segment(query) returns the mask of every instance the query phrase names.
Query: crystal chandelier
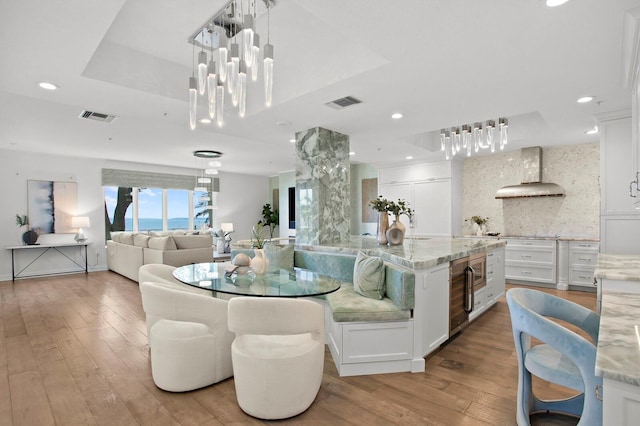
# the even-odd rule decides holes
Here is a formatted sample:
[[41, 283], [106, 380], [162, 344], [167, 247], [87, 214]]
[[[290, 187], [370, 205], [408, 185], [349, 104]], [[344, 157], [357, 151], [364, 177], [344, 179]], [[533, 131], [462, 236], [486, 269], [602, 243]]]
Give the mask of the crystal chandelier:
[[[192, 130], [196, 128], [197, 122], [198, 96], [206, 97], [207, 112], [210, 119], [215, 119], [218, 126], [224, 125], [225, 101], [225, 90], [230, 104], [237, 109], [239, 117], [244, 117], [246, 110], [246, 99], [248, 91], [247, 83], [257, 81], [260, 66], [264, 77], [264, 94], [265, 104], [268, 108], [272, 102], [273, 72], [273, 46], [270, 42], [270, 10], [276, 0], [262, 0], [267, 11], [259, 11], [254, 0], [230, 0], [221, 11], [208, 21], [190, 37], [189, 42], [193, 44], [193, 71], [189, 79], [189, 123]], [[267, 16], [267, 43], [263, 46], [261, 59], [260, 38], [255, 29], [255, 20], [257, 15], [264, 12]], [[196, 47], [200, 49], [196, 62]]]
[[466, 156], [470, 157], [473, 152], [477, 153], [482, 149], [490, 149], [491, 152], [495, 152], [497, 145], [502, 151], [508, 142], [508, 119], [501, 116], [498, 120], [497, 130], [495, 120], [487, 120], [484, 124], [481, 122], [476, 122], [472, 125], [465, 125], [453, 127], [449, 129], [441, 129], [440, 134], [440, 141], [441, 149], [445, 154], [446, 159], [450, 160], [463, 150]]

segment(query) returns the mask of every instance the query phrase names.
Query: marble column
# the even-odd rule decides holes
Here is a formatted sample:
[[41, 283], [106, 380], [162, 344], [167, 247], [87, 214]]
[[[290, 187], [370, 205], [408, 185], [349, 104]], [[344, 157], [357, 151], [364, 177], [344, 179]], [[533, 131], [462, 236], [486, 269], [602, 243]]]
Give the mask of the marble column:
[[349, 152], [349, 136], [319, 127], [296, 133], [296, 159], [295, 163], [296, 181], [296, 243], [312, 245], [346, 242], [350, 240], [350, 175]]

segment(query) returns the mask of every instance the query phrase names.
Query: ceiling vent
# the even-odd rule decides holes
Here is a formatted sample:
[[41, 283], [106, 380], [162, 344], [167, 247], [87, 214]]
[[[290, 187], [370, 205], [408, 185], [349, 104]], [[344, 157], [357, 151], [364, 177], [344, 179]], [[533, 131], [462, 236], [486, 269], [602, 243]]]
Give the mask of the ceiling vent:
[[114, 119], [118, 117], [114, 115], [111, 115], [95, 112], [85, 110], [80, 114], [79, 118], [84, 119], [88, 119], [105, 122], [110, 122], [114, 120]]
[[350, 96], [345, 96], [347, 97], [340, 98], [327, 103], [325, 104], [333, 109], [340, 110], [350, 106], [361, 103], [362, 101]]

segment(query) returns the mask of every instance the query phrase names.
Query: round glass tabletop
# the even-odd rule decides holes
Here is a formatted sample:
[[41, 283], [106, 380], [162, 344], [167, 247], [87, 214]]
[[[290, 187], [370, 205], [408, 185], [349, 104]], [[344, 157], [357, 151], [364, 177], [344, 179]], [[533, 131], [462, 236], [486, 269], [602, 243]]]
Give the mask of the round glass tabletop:
[[340, 282], [328, 276], [295, 267], [294, 271], [282, 269], [262, 275], [256, 275], [247, 268], [242, 268], [231, 274], [225, 274], [228, 263], [213, 263], [206, 263], [192, 264], [176, 268], [173, 273], [174, 277], [184, 283], [191, 286], [229, 294], [251, 296], [282, 297], [303, 297], [316, 296], [330, 293], [340, 289]]

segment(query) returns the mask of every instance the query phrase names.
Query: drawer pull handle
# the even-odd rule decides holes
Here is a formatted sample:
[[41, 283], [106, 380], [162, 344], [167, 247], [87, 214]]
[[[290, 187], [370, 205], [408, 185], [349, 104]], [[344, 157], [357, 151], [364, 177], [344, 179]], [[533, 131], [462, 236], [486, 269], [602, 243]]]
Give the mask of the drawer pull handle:
[[534, 243], [528, 242], [522, 242], [522, 245], [531, 245]]
[[577, 260], [582, 261], [590, 262], [592, 260], [589, 258], [580, 258]]
[[603, 389], [602, 385], [597, 385], [595, 388], [595, 396], [598, 400], [603, 401]]
[[579, 247], [591, 247], [591, 245], [589, 244], [578, 244]]
[[530, 258], [533, 256], [529, 255], [521, 255], [521, 258]]
[[584, 279], [591, 279], [591, 277], [589, 276], [580, 276], [577, 278]]
[[533, 274], [529, 271], [522, 271], [521, 274], [524, 275], [530, 275]]

